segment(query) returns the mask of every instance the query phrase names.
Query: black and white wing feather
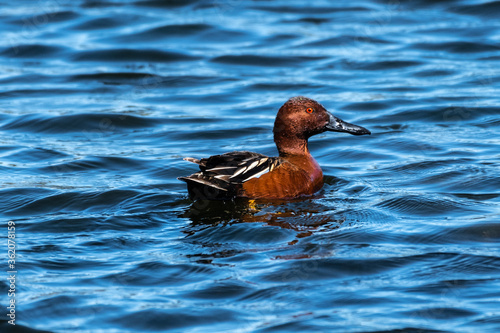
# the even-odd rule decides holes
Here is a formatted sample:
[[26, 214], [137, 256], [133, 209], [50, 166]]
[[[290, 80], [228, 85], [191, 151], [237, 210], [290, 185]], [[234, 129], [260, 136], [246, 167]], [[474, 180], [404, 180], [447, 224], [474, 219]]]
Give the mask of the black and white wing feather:
[[224, 191], [228, 191], [236, 185], [241, 184], [254, 178], [257, 178], [268, 172], [272, 171], [282, 163], [280, 157], [269, 157], [261, 154], [245, 151], [240, 151], [236, 152], [232, 152], [201, 159], [188, 158], [184, 158], [184, 160], [198, 164], [201, 171], [187, 177], [181, 177], [178, 179], [188, 182], [195, 182]]

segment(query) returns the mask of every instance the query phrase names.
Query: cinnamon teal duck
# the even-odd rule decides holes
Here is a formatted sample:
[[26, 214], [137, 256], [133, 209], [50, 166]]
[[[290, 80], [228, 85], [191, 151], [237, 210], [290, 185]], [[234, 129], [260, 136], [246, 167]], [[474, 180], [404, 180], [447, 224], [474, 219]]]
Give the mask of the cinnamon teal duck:
[[269, 157], [258, 153], [246, 151], [235, 151], [200, 159], [188, 157], [183, 160], [199, 164], [200, 171], [186, 177], [177, 178], [186, 182], [190, 198], [194, 200], [228, 200], [240, 197], [251, 199], [290, 199], [314, 194], [323, 187], [323, 174], [319, 165], [309, 152], [308, 145], [308, 139], [312, 136], [326, 131], [343, 132], [355, 135], [372, 134], [366, 128], [343, 121], [329, 112], [318, 102], [309, 98], [299, 96], [288, 99], [278, 111], [274, 125], [274, 140], [279, 153], [279, 157]]

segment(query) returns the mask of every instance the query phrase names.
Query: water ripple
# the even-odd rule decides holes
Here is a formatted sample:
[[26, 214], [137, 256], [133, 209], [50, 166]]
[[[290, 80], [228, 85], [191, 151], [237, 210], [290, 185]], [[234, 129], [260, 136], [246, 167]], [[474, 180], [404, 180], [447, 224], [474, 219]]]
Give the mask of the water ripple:
[[[4, 6], [0, 19], [2, 43], [0, 55], [0, 216], [16, 223], [16, 327], [22, 332], [137, 332], [154, 331], [195, 332], [499, 332], [500, 263], [499, 120], [500, 56], [498, 14], [500, 1], [417, 0], [413, 1], [359, 0], [354, 2], [225, 0], [98, 0], [73, 2], [44, 0]], [[288, 201], [191, 202], [184, 184], [176, 179], [199, 169], [181, 158], [201, 158], [234, 150], [251, 150], [276, 157], [272, 128], [276, 113], [285, 100], [298, 94], [315, 98], [339, 118], [370, 128], [373, 135], [358, 137], [329, 132], [311, 138], [309, 149], [323, 169], [325, 185], [314, 197]], [[9, 303], [7, 279], [0, 282], [2, 304]], [[0, 331], [11, 331], [6, 318], [0, 320]]]

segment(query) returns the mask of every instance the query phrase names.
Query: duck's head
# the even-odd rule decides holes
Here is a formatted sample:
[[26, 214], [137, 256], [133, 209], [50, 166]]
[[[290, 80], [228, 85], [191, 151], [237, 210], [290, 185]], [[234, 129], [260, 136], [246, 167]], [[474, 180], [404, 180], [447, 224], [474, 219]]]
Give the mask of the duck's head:
[[307, 145], [307, 139], [312, 136], [326, 131], [343, 132], [355, 135], [360, 135], [371, 134], [371, 132], [363, 127], [346, 122], [335, 116], [326, 110], [321, 104], [314, 100], [306, 97], [299, 96], [288, 99], [279, 110], [276, 118], [273, 131], [274, 133], [274, 138], [280, 153], [289, 147], [299, 144], [296, 142], [305, 141]]

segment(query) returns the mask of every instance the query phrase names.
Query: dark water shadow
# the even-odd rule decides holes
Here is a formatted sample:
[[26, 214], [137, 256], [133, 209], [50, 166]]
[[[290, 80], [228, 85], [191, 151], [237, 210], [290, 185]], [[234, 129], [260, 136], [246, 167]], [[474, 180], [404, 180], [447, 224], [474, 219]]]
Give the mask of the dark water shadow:
[[179, 217], [188, 218], [191, 222], [184, 232], [188, 237], [208, 228], [233, 225], [243, 223], [264, 223], [268, 226], [273, 226], [293, 231], [295, 239], [287, 244], [292, 245], [297, 243], [299, 239], [307, 237], [320, 230], [339, 228], [346, 218], [334, 214], [336, 209], [317, 201], [320, 196], [289, 200], [255, 200], [239, 199], [231, 201], [194, 201]]

